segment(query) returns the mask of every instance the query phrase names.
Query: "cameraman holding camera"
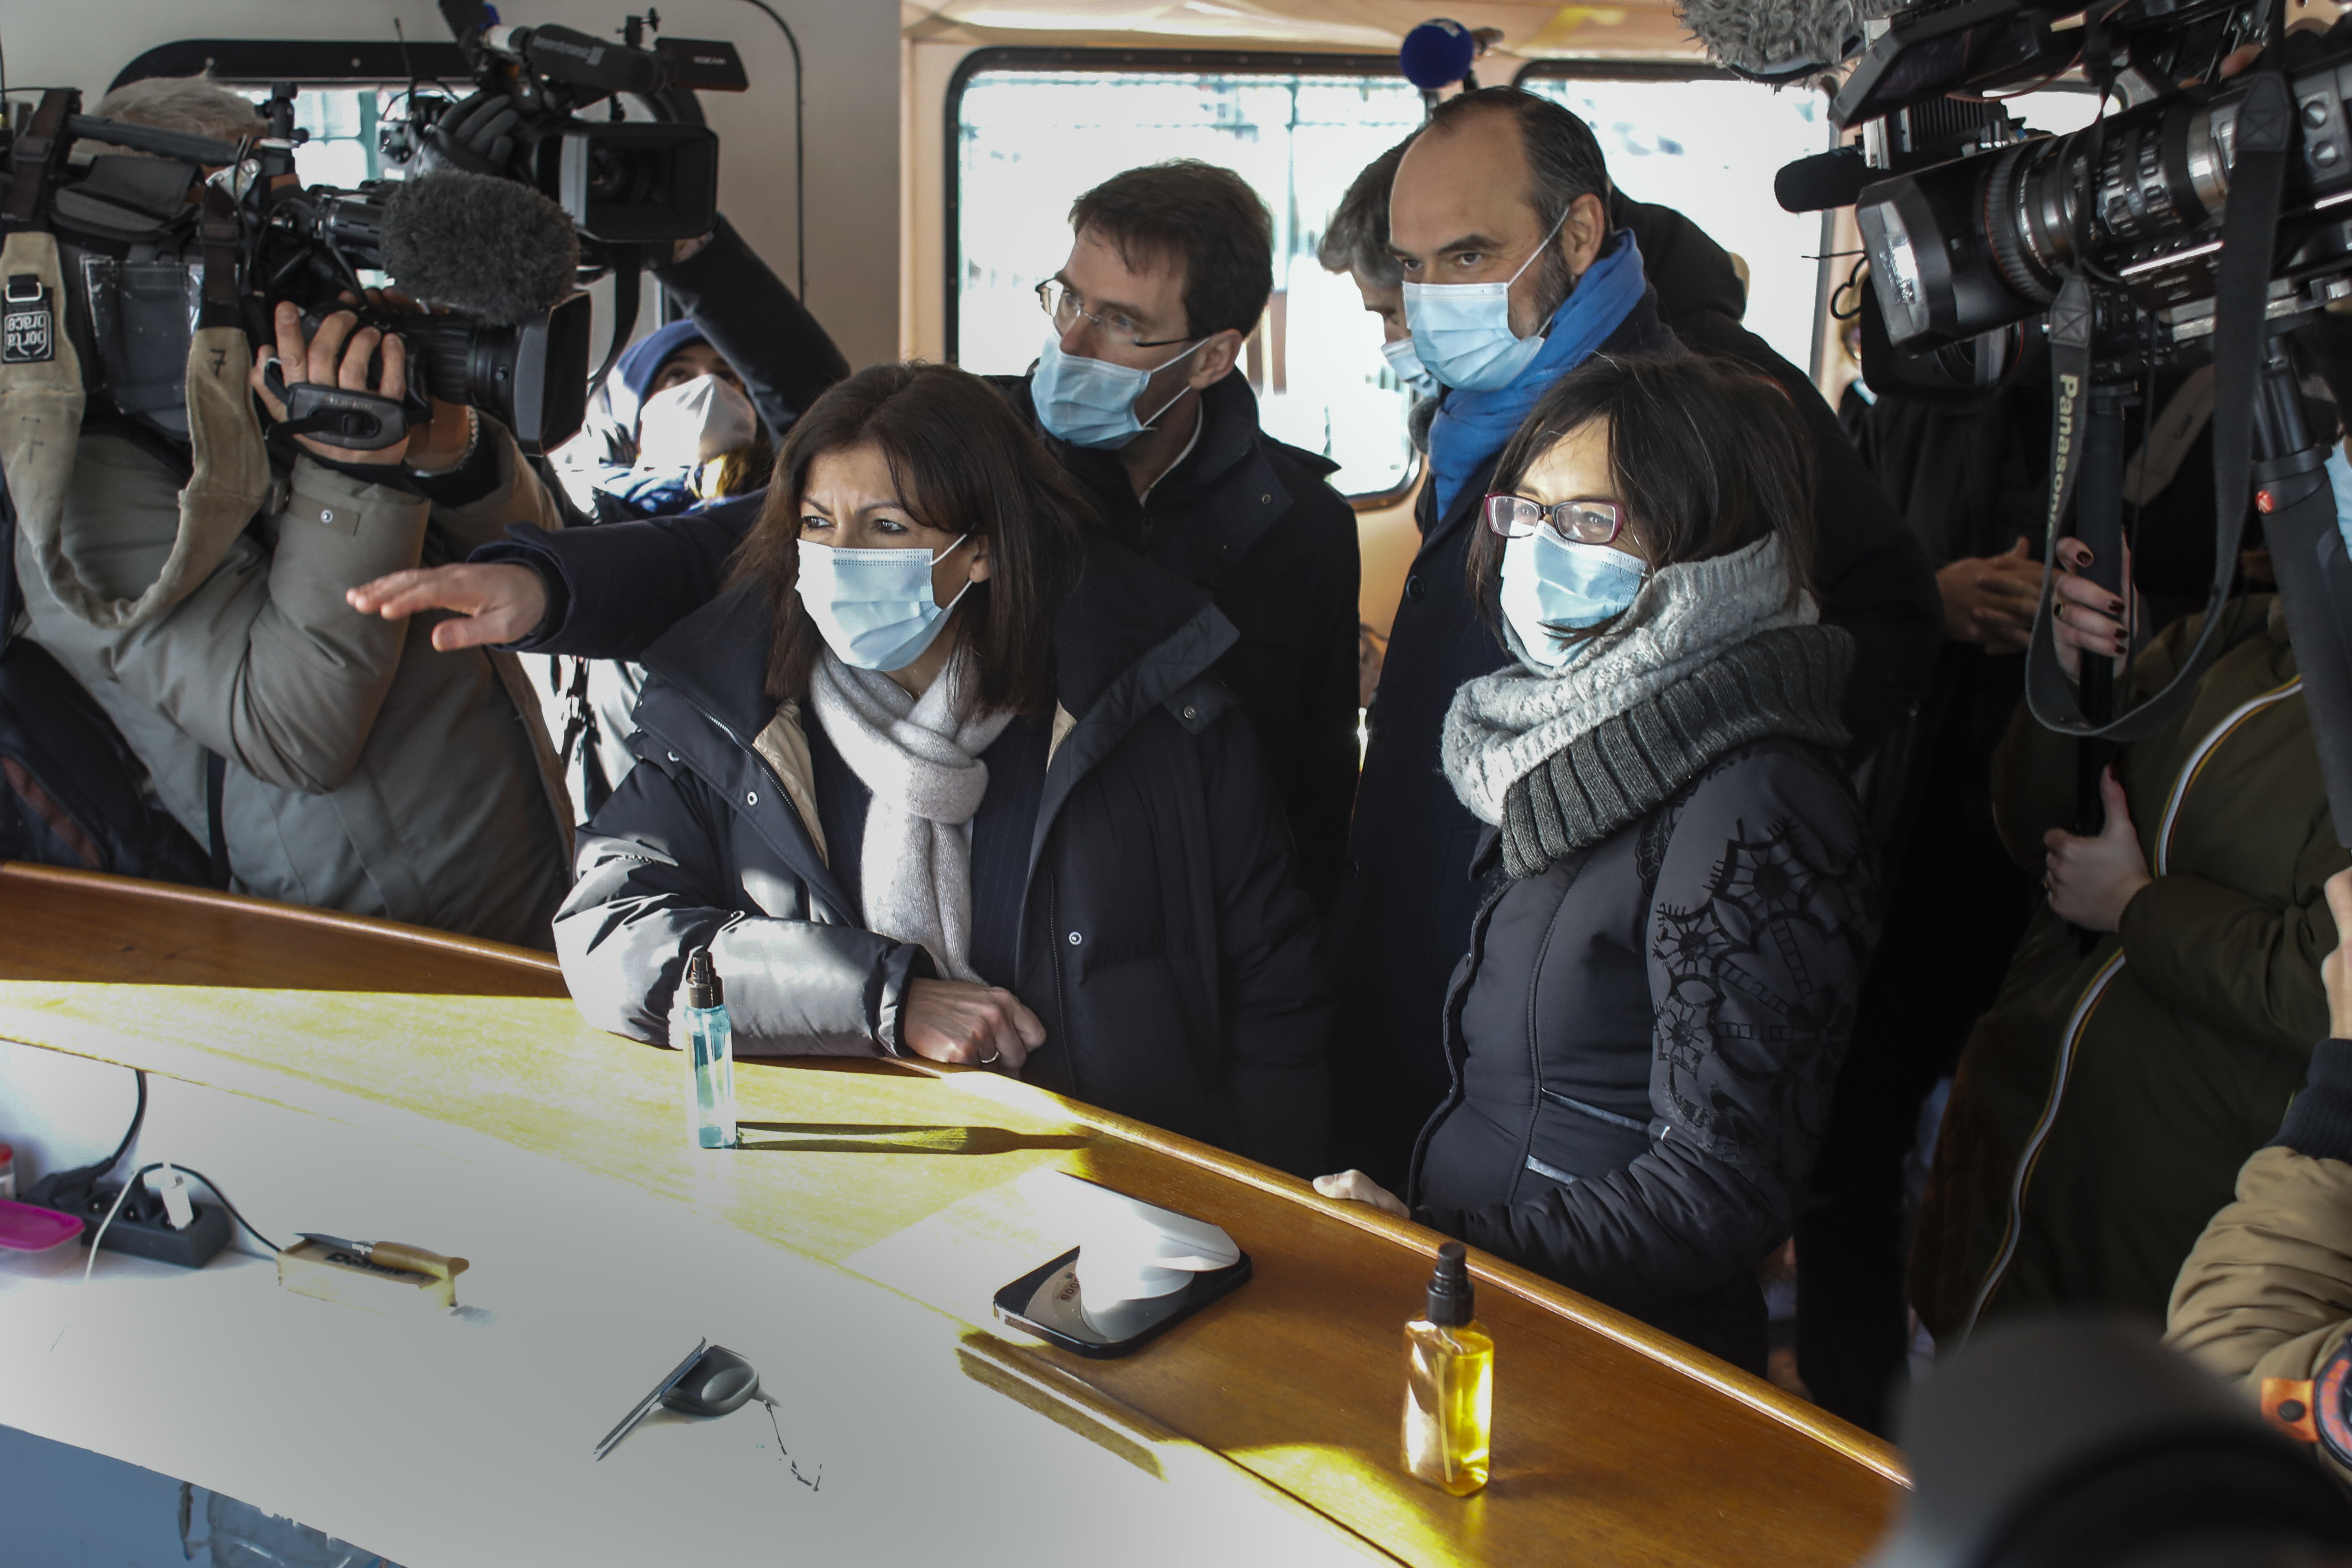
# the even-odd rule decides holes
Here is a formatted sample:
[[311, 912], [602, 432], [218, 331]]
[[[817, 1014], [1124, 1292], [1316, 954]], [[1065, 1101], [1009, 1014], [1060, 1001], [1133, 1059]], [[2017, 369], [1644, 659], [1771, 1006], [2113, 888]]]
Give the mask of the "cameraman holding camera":
[[[280, 302], [260, 362], [198, 364], [235, 340], [213, 328], [195, 334], [182, 418], [128, 413], [93, 384], [61, 505], [44, 517], [18, 486], [16, 563], [35, 640], [65, 665], [105, 709], [152, 774], [158, 795], [240, 891], [543, 947], [567, 880], [568, 813], [535, 702], [509, 655], [436, 653], [425, 624], [358, 615], [342, 601], [348, 582], [464, 555], [516, 522], [554, 527], [555, 510], [504, 427], [483, 413], [437, 400], [403, 441], [365, 452], [280, 436], [267, 443], [234, 376], [244, 372], [273, 423], [286, 409], [263, 377], [273, 358], [289, 391], [307, 381], [401, 398], [409, 358], [401, 339], [340, 310], [309, 330], [294, 305]], [[256, 133], [252, 105], [199, 78], [118, 89], [100, 113], [166, 130], [232, 139]]]

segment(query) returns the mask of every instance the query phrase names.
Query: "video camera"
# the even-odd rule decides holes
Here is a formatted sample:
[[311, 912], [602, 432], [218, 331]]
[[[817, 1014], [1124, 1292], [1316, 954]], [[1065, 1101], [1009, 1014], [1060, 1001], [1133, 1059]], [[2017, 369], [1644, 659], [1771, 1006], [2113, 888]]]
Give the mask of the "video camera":
[[[719, 139], [691, 110], [691, 91], [745, 91], [749, 79], [732, 43], [661, 37], [650, 50], [641, 47], [649, 17], [625, 17], [619, 44], [559, 26], [509, 26], [482, 0], [440, 0], [440, 7], [474, 73], [478, 94], [463, 102], [412, 92], [407, 119], [384, 127], [384, 153], [420, 170], [451, 166], [519, 179], [556, 201], [578, 226], [592, 270], [624, 261], [606, 248], [694, 237], [709, 232], [717, 216]], [[620, 119], [620, 95], [635, 95], [667, 118], [648, 121]], [[610, 104], [613, 117], [600, 121], [583, 118], [581, 111], [601, 102]]]
[[[365, 293], [364, 273], [381, 273], [434, 310], [425, 315], [360, 310], [364, 323], [399, 331], [409, 352], [409, 386], [403, 403], [303, 383], [292, 386], [284, 430], [357, 451], [393, 445], [435, 398], [478, 406], [509, 426], [526, 454], [552, 450], [579, 429], [595, 373], [586, 281], [614, 274], [614, 355], [634, 325], [645, 246], [707, 233], [716, 222], [717, 136], [698, 121], [691, 89], [741, 90], [747, 82], [731, 44], [671, 38], [640, 48], [647, 18], [627, 17], [618, 44], [560, 26], [514, 27], [473, 0], [443, 0], [442, 8], [475, 71], [487, 158], [437, 131], [457, 104], [411, 89], [409, 117], [385, 125], [386, 149], [409, 176], [347, 189], [298, 184], [294, 84], [277, 83], [252, 135], [234, 143], [83, 115], [78, 92], [54, 89], [0, 133], [0, 166], [13, 171], [2, 226], [53, 230], [67, 275], [66, 326], [91, 384], [125, 413], [173, 431], [186, 353], [196, 326], [238, 325], [259, 345], [273, 341], [272, 305], [290, 299], [310, 325]], [[643, 96], [661, 120], [621, 120], [620, 93]], [[609, 100], [614, 119], [592, 122], [575, 111]], [[82, 165], [73, 156], [81, 142], [106, 149]]]
[[[186, 355], [196, 327], [237, 326], [257, 344], [274, 340], [273, 303], [291, 300], [311, 324], [365, 292], [362, 271], [382, 271], [436, 311], [394, 317], [362, 309], [373, 325], [398, 328], [411, 353], [410, 387], [404, 403], [329, 388], [296, 385], [285, 429], [350, 449], [375, 449], [401, 439], [432, 397], [476, 405], [509, 426], [526, 452], [540, 452], [570, 437], [584, 415], [590, 348], [589, 299], [573, 287], [579, 258], [568, 218], [538, 194], [506, 182], [458, 174], [357, 188], [300, 187], [294, 179], [294, 86], [278, 83], [252, 136], [235, 143], [83, 114], [75, 90], [49, 89], [7, 134], [12, 175], [5, 225], [55, 234], [67, 289], [65, 329], [76, 346], [87, 386], [103, 392], [122, 413], [175, 433]], [[80, 166], [71, 157], [83, 142], [105, 149]]]
[[[2082, 785], [2086, 827], [2094, 824], [2104, 742], [2147, 736], [2179, 711], [2222, 643], [2219, 632], [2252, 500], [2284, 600], [2339, 837], [2352, 845], [2352, 574], [2323, 464], [2335, 431], [2312, 426], [2288, 333], [2352, 291], [2352, 36], [2286, 37], [2281, 0], [2125, 0], [2037, 5], [2023, 0], [1915, 0], [1838, 46], [1856, 61], [1830, 109], [1839, 128], [1863, 128], [1865, 144], [1803, 160], [1782, 170], [1775, 189], [1790, 211], [1853, 205], [1872, 279], [1862, 314], [1865, 374], [1874, 389], [1929, 395], [1998, 386], [2027, 366], [2046, 366], [2053, 398], [2049, 541], [2067, 523], [2093, 553], [2092, 579], [2119, 592], [2127, 410], [2149, 405], [2155, 377], [2210, 363], [2214, 379], [2215, 567], [2198, 642], [2164, 689], [2118, 714], [2105, 660], [2085, 658], [2079, 686], [2063, 676], [2053, 637], [2049, 581], [2029, 652], [2026, 697], [2040, 722], [2085, 740]], [[2078, 71], [2113, 110], [2067, 136], [2030, 133], [2000, 101]], [[1813, 73], [1824, 64], [1819, 52], [1779, 80]]]

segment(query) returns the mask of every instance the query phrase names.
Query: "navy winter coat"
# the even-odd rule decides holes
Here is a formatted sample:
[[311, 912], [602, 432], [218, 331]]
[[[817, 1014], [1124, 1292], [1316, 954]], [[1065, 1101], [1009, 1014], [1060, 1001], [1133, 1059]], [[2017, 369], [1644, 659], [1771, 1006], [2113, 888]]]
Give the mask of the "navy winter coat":
[[1540, 873], [1504, 883], [1477, 912], [1443, 1015], [1451, 1090], [1419, 1140], [1411, 1187], [1417, 1219], [1611, 1304], [1761, 1374], [1765, 1310], [1753, 1271], [1789, 1236], [1826, 1114], [1871, 940], [1874, 865], [1850, 786], [1823, 755], [1790, 741], [1759, 742], [1721, 759], [1665, 806]]

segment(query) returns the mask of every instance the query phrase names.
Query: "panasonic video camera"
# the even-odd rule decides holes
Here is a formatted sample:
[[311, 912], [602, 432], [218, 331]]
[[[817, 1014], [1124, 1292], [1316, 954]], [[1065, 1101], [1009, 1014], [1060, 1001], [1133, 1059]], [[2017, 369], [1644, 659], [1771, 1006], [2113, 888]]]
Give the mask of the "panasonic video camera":
[[[2270, 6], [2258, 0], [2128, 0], [2122, 5], [2033, 6], [2019, 0], [1926, 0], [1893, 12], [1833, 100], [1831, 115], [1842, 128], [1864, 127], [1872, 180], [1853, 198], [1878, 313], [1892, 345], [1913, 352], [1970, 344], [1979, 352], [1944, 365], [1999, 374], [2007, 331], [2047, 311], [2070, 271], [2092, 277], [2097, 321], [2095, 374], [2106, 378], [2200, 361], [2210, 353], [2220, 237], [2230, 198], [2239, 112], [2252, 87], [2249, 74], [2223, 74], [2263, 40]], [[2287, 69], [2292, 125], [2269, 309], [2274, 317], [2315, 311], [2352, 291], [2352, 137], [2345, 105], [2352, 91], [2352, 37], [2291, 39]], [[2030, 133], [1999, 101], [2080, 68], [2118, 104], [2092, 127], [2060, 137]], [[1805, 162], [1863, 160], [1850, 150]]]

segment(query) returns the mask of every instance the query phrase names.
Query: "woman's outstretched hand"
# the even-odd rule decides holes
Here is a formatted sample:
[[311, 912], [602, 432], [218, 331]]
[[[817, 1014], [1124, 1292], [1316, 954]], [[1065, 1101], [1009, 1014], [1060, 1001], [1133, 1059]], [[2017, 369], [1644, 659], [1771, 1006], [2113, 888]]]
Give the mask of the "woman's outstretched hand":
[[2084, 837], [2053, 828], [2045, 834], [2046, 868], [2044, 881], [2052, 908], [2070, 923], [2089, 931], [2105, 932], [2118, 931], [2121, 915], [2133, 896], [2152, 881], [2130, 814], [2126, 793], [2110, 767], [2100, 778], [2105, 821], [2100, 835]]
[[1045, 1043], [1046, 1034], [1038, 1017], [1010, 991], [972, 983], [918, 978], [909, 982], [901, 1037], [908, 1049], [926, 1058], [952, 1064], [996, 1067], [1017, 1074], [1028, 1054]]
[[1313, 1185], [1318, 1194], [1328, 1198], [1365, 1203], [1398, 1218], [1410, 1219], [1410, 1212], [1405, 1204], [1359, 1170], [1351, 1169], [1341, 1173], [1313, 1178]]

